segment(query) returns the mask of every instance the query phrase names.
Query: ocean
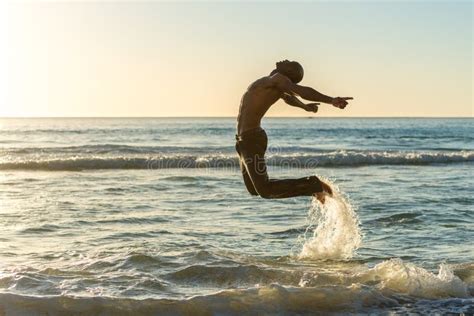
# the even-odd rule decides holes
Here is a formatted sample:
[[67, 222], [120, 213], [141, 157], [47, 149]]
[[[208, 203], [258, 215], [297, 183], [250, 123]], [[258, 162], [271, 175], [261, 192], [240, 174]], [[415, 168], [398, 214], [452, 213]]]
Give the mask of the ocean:
[[271, 179], [317, 175], [333, 183], [336, 195], [323, 206], [310, 197], [270, 200], [249, 195], [244, 186], [235, 151], [235, 118], [26, 118], [0, 120], [0, 315], [340, 315], [356, 313], [397, 314], [474, 314], [474, 119], [384, 118], [268, 118], [262, 122], [269, 138], [267, 157]]

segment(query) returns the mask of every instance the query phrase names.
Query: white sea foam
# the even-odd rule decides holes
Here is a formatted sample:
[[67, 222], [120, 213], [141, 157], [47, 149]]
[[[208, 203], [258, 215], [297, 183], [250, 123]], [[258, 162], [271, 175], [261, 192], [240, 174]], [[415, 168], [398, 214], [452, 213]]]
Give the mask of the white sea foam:
[[358, 275], [363, 283], [380, 282], [377, 287], [382, 290], [386, 289], [400, 293], [426, 298], [463, 297], [468, 297], [468, 287], [460, 278], [456, 276], [448, 265], [444, 264], [440, 265], [438, 274], [432, 273], [423, 268], [408, 262], [403, 262], [401, 259], [395, 258], [390, 260], [381, 262], [371, 269]]
[[[441, 264], [438, 275], [412, 263], [405, 262], [400, 259], [391, 259], [380, 263], [372, 268], [358, 266], [345, 262], [322, 262], [320, 268], [305, 274], [309, 283], [296, 285], [297, 279], [302, 276], [303, 271], [274, 268], [252, 265], [233, 267], [196, 265], [168, 274], [168, 281], [209, 287], [216, 283], [225, 288], [221, 291], [211, 291], [205, 290], [199, 295], [182, 299], [147, 297], [147, 299], [123, 296], [92, 296], [88, 293], [79, 294], [66, 293], [43, 296], [31, 296], [15, 293], [0, 293], [0, 310], [7, 315], [41, 315], [45, 314], [58, 315], [68, 314], [81, 315], [117, 315], [128, 314], [150, 315], [207, 314], [230, 315], [280, 314], [288, 315], [346, 313], [379, 313], [401, 308], [415, 314], [426, 314], [435, 310], [442, 314], [468, 312], [474, 303], [473, 297], [469, 294], [468, 285], [455, 275], [449, 265]], [[24, 283], [23, 287], [38, 284], [42, 278], [20, 277], [12, 275], [0, 281], [5, 285]], [[156, 277], [137, 282], [130, 287], [154, 286], [154, 291], [165, 289]], [[154, 261], [153, 257], [142, 255], [132, 255], [129, 262], [141, 263]], [[68, 279], [60, 284], [69, 286], [81, 284], [80, 278]], [[64, 275], [64, 271], [48, 268], [47, 273], [58, 277]], [[464, 272], [472, 273], [472, 264], [462, 267]], [[83, 281], [90, 285], [91, 275], [87, 274]], [[55, 286], [55, 282], [48, 281], [45, 286]], [[28, 274], [34, 273], [31, 269], [27, 269]], [[256, 281], [264, 283], [254, 285]], [[83, 287], [77, 285], [76, 290]]]
[[307, 231], [310, 229], [314, 229], [312, 237], [305, 241], [299, 257], [306, 259], [348, 259], [352, 257], [354, 253], [361, 243], [362, 237], [359, 225], [359, 219], [352, 206], [336, 186], [325, 179], [324, 181], [330, 184], [333, 189], [334, 193], [333, 197], [326, 197], [326, 202], [322, 204], [314, 198], [308, 214], [310, 224]]

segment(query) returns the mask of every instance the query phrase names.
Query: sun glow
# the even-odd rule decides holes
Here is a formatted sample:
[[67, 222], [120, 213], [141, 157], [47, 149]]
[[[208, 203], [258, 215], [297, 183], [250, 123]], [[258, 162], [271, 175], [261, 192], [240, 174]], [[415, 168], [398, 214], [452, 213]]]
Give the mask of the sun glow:
[[8, 29], [9, 25], [10, 25], [9, 16], [7, 12], [7, 5], [4, 3], [0, 3], [0, 70], [0, 116], [14, 115], [14, 111], [8, 107], [9, 102], [8, 101], [8, 74], [10, 73], [9, 68], [8, 56], [7, 43], [9, 42], [8, 37], [10, 33]]
[[[331, 96], [354, 96], [354, 101], [343, 111], [322, 105], [317, 116], [472, 116], [472, 4], [453, 5], [438, 3], [429, 6], [418, 3], [352, 3], [310, 3], [269, 5], [262, 3], [195, 3], [191, 5], [180, 3], [121, 3], [77, 2], [67, 3], [29, 2], [18, 4], [0, 4], [0, 116], [236, 116], [242, 93], [252, 81], [269, 73], [278, 59], [287, 58], [299, 60], [305, 68], [303, 83]], [[281, 104], [270, 109], [269, 116], [308, 116], [304, 111]], [[288, 13], [289, 6], [299, 18], [291, 23], [277, 23], [272, 17]], [[348, 17], [334, 25], [331, 13]], [[369, 10], [374, 19], [366, 20]], [[423, 16], [423, 23], [419, 22], [419, 15]]]

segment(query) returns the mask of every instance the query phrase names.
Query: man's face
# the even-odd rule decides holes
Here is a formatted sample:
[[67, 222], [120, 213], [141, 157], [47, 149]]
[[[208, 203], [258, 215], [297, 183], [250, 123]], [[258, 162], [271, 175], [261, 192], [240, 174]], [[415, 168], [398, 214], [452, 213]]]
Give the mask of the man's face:
[[276, 63], [276, 67], [279, 72], [286, 75], [287, 76], [295, 83], [296, 83], [300, 82], [303, 77], [303, 71], [300, 65], [296, 62], [288, 61], [289, 60], [284, 60]]

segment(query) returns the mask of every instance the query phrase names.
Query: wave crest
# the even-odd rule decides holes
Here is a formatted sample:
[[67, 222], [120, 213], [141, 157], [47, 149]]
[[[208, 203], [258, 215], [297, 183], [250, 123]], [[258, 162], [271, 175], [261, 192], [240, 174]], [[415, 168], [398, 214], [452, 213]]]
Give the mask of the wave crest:
[[[17, 160], [5, 160], [0, 162], [0, 170], [44, 170], [55, 171], [105, 169], [157, 169], [180, 168], [233, 168], [238, 167], [238, 159], [236, 155], [221, 154], [205, 155], [191, 155], [172, 154], [168, 155], [145, 157], [113, 156], [78, 156], [61, 158], [36, 158]], [[267, 155], [267, 165], [288, 168], [344, 167], [349, 166], [380, 165], [422, 165], [442, 163], [442, 164], [470, 162], [474, 162], [474, 151], [438, 152], [394, 152], [366, 151], [339, 151], [333, 152], [298, 154], [273, 154]]]

